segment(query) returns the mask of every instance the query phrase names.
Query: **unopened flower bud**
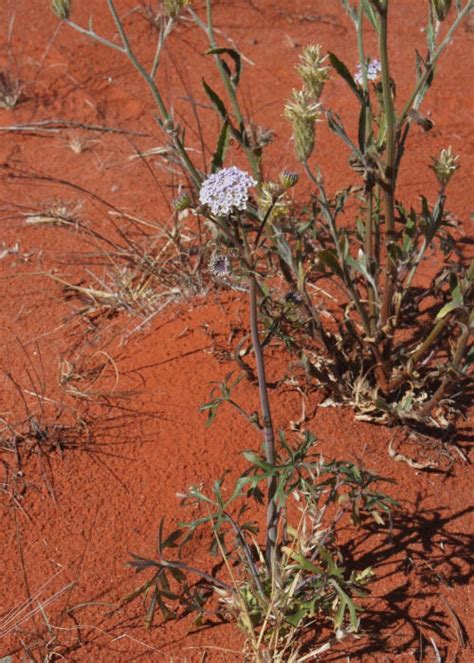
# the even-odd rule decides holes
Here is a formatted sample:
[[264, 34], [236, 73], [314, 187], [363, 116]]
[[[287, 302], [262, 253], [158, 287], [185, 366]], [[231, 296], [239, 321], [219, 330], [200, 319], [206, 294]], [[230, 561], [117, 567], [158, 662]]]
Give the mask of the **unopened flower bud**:
[[281, 185], [275, 182], [267, 182], [262, 184], [258, 199], [258, 209], [263, 216], [269, 214], [269, 220], [284, 216], [288, 213], [288, 206], [283, 193]]
[[51, 0], [51, 8], [55, 15], [61, 20], [66, 20], [69, 18], [71, 11], [71, 0]]
[[435, 13], [437, 18], [440, 22], [444, 21], [448, 14], [451, 6], [451, 0], [431, 0], [432, 7]]
[[191, 199], [188, 192], [183, 192], [174, 199], [172, 204], [175, 211], [183, 211], [190, 208], [192, 204]]
[[459, 155], [453, 155], [451, 145], [447, 148], [441, 150], [439, 157], [436, 159], [432, 158], [433, 164], [431, 167], [435, 173], [439, 183], [443, 186], [446, 186], [455, 172], [459, 169]]
[[284, 188], [289, 189], [296, 185], [299, 179], [299, 175], [295, 172], [291, 172], [285, 169], [280, 175], [280, 182]]

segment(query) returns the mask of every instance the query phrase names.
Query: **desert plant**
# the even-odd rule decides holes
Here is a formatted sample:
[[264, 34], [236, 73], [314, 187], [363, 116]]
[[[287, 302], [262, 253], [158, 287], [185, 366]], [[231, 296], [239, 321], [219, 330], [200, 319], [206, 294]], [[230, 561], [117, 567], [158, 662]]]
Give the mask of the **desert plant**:
[[[310, 643], [311, 656], [326, 649], [333, 641], [325, 629], [332, 623], [336, 641], [357, 630], [359, 621], [354, 600], [371, 576], [370, 568], [357, 572], [345, 569], [337, 543], [337, 532], [346, 517], [358, 525], [371, 516], [381, 527], [394, 502], [373, 487], [380, 478], [347, 462], [325, 462], [313, 449], [315, 438], [306, 431], [302, 440], [290, 442], [282, 431], [277, 438], [273, 424], [265, 371], [264, 348], [269, 339], [289, 321], [295, 329], [300, 322], [292, 309], [300, 306], [312, 316], [311, 327], [328, 351], [335, 349], [334, 339], [321, 327], [303, 287], [293, 287], [262, 340], [260, 327], [263, 313], [274, 308], [273, 281], [279, 223], [286, 223], [290, 212], [288, 193], [299, 177], [285, 170], [277, 183], [263, 181], [261, 163], [262, 149], [271, 136], [245, 119], [240, 109], [237, 92], [241, 72], [242, 58], [234, 48], [217, 48], [212, 22], [212, 2], [206, 2], [207, 22], [203, 22], [191, 8], [188, 14], [206, 34], [233, 112], [205, 81], [203, 88], [223, 121], [208, 176], [190, 165], [190, 158], [184, 146], [184, 136], [176, 126], [155, 81], [161, 49], [170, 27], [160, 31], [152, 69], [147, 71], [137, 59], [112, 0], [107, 1], [121, 39], [120, 46], [72, 22], [69, 17], [62, 18], [74, 29], [127, 56], [149, 85], [161, 114], [160, 125], [168, 137], [170, 150], [186, 174], [189, 188], [173, 202], [177, 212], [192, 210], [199, 218], [205, 217], [212, 251], [208, 270], [214, 277], [248, 296], [251, 344], [255, 362], [261, 413], [245, 415], [263, 438], [263, 453], [245, 452], [248, 468], [229, 491], [223, 479], [216, 482], [210, 495], [199, 487], [192, 487], [182, 501], [200, 509], [201, 515], [165, 536], [163, 521], [159, 531], [157, 560], [134, 555], [130, 563], [137, 571], [151, 570], [151, 578], [124, 600], [131, 600], [143, 594], [148, 600], [146, 623], [150, 624], [158, 608], [165, 619], [193, 611], [204, 617], [210, 597], [217, 591], [220, 599], [219, 613], [233, 616], [245, 632], [254, 660], [306, 660], [304, 639], [315, 626], [318, 641]], [[184, 556], [186, 543], [204, 526], [210, 534], [211, 548], [220, 553], [228, 572], [224, 579], [184, 561], [182, 556], [168, 558], [168, 550], [178, 548]], [[235, 166], [224, 168], [230, 137], [239, 144], [249, 160], [252, 176]], [[220, 394], [202, 407], [212, 418], [224, 400], [246, 411], [231, 398], [232, 384], [220, 385]], [[313, 101], [300, 123], [304, 139], [309, 137], [320, 110], [319, 101]], [[329, 71], [322, 61], [311, 81], [311, 94], [320, 94]], [[178, 19], [186, 3], [180, 2], [171, 12], [169, 2], [164, 8], [165, 26]], [[303, 66], [314, 66], [321, 57], [319, 48], [312, 50]], [[295, 113], [307, 102], [309, 92], [294, 95]], [[256, 502], [257, 523], [246, 520], [251, 498]], [[299, 142], [301, 155], [310, 156], [303, 139]], [[256, 200], [251, 200], [251, 187], [257, 187]], [[263, 537], [257, 522], [265, 520]]]
[[[352, 403], [361, 417], [382, 421], [427, 421], [444, 424], [460, 381], [464, 380], [469, 369], [473, 270], [462, 261], [453, 231], [456, 222], [446, 209], [446, 187], [460, 161], [450, 148], [442, 150], [432, 166], [439, 184], [439, 194], [434, 204], [422, 195], [420, 210], [406, 207], [397, 197], [397, 181], [410, 130], [416, 124], [428, 131], [433, 124], [418, 110], [436, 74], [436, 66], [459, 24], [473, 7], [473, 0], [451, 2], [428, 0], [427, 49], [425, 57], [416, 52], [416, 83], [403, 106], [396, 101], [388, 48], [389, 0], [360, 0], [355, 6], [347, 0], [341, 1], [356, 30], [359, 63], [354, 76], [336, 54], [323, 55], [321, 46], [307, 46], [296, 69], [303, 82], [300, 90], [294, 90], [283, 112], [293, 127], [296, 155], [315, 191], [307, 203], [289, 201], [285, 184], [264, 179], [262, 165], [264, 147], [272, 138], [271, 132], [255, 125], [241, 110], [239, 87], [243, 57], [233, 46], [218, 46], [212, 18], [212, 1], [206, 0], [206, 18], [201, 18], [189, 2], [165, 2], [156, 18], [157, 40], [152, 65], [148, 69], [139, 61], [113, 0], [106, 1], [120, 38], [119, 44], [72, 21], [70, 2], [53, 2], [53, 10], [66, 24], [99, 43], [125, 55], [145, 81], [158, 107], [159, 125], [166, 138], [165, 159], [180, 168], [188, 188], [177, 204], [192, 208], [198, 219], [207, 211], [197, 204], [205, 174], [193, 161], [185, 144], [185, 136], [156, 80], [164, 44], [178, 22], [192, 22], [202, 30], [210, 46], [206, 54], [214, 59], [222, 81], [224, 98], [203, 79], [203, 88], [222, 123], [209, 169], [214, 174], [226, 165], [232, 140], [245, 155], [257, 187], [256, 200], [247, 200], [245, 224], [253, 224], [254, 242], [260, 246], [259, 269], [265, 271], [263, 304], [271, 337], [280, 336], [293, 351], [297, 351], [308, 376], [326, 387], [331, 399]], [[330, 196], [320, 170], [312, 164], [316, 122], [324, 118], [349, 150], [351, 167], [362, 182]], [[358, 135], [355, 139], [348, 134], [341, 119], [324, 105], [324, 86], [332, 71], [343, 77], [360, 108]], [[436, 250], [443, 266], [427, 289], [419, 290], [416, 276], [429, 250]], [[232, 229], [219, 229], [211, 222], [203, 242], [215, 252], [225, 245], [234, 251]], [[365, 30], [374, 30], [378, 43], [378, 58], [370, 59], [365, 50]], [[350, 201], [356, 201], [358, 210], [352, 223], [341, 222]], [[323, 316], [314, 294], [329, 295], [328, 309]], [[343, 295], [335, 302], [325, 284], [330, 281]], [[280, 296], [282, 284], [286, 284], [288, 301]]]
[[22, 93], [22, 86], [18, 76], [17, 66], [11, 45], [15, 20], [15, 14], [13, 13], [10, 18], [6, 36], [8, 57], [6, 65], [0, 72], [0, 109], [14, 110], [20, 102]]
[[[396, 197], [397, 180], [410, 128], [417, 123], [427, 132], [433, 124], [418, 111], [434, 78], [436, 65], [458, 25], [474, 4], [457, 2], [452, 20], [440, 38], [444, 21], [448, 22], [450, 2], [428, 3], [427, 53], [424, 59], [417, 51], [416, 64], [417, 79], [413, 90], [401, 110], [395, 106], [395, 83], [391, 77], [388, 47], [389, 1], [361, 0], [356, 7], [344, 0], [343, 4], [356, 29], [360, 63], [354, 76], [334, 53], [322, 58], [318, 48], [310, 47], [304, 50], [298, 69], [303, 85], [286, 106], [285, 115], [292, 122], [297, 156], [315, 190], [309, 209], [295, 231], [280, 226], [276, 231], [276, 250], [285, 267], [282, 271], [290, 281], [296, 283], [303, 298], [319, 276], [328, 276], [339, 284], [345, 294], [344, 314], [334, 311], [334, 324], [338, 326], [338, 334], [332, 334], [331, 369], [325, 379], [337, 397], [351, 401], [367, 418], [387, 420], [428, 419], [442, 421], [447, 410], [435, 409], [465, 375], [469, 366], [469, 338], [472, 327], [472, 288], [474, 268], [461, 262], [452, 229], [456, 225], [445, 207], [447, 184], [459, 166], [459, 157], [452, 154], [451, 148], [443, 149], [432, 165], [439, 185], [439, 194], [434, 205], [421, 195], [421, 210], [408, 209]], [[363, 179], [363, 187], [350, 187], [330, 198], [320, 171], [309, 163], [314, 146], [314, 123], [323, 116], [350, 151], [350, 165]], [[357, 140], [348, 135], [340, 118], [322, 104], [321, 95], [329, 64], [342, 77], [357, 100], [360, 108]], [[435, 249], [444, 263], [428, 288], [421, 291], [415, 286], [417, 271], [429, 249]], [[364, 31], [367, 22], [375, 32], [379, 46], [379, 59], [368, 59], [364, 47]], [[359, 208], [355, 224], [343, 225], [340, 221], [348, 200], [355, 197]], [[313, 368], [321, 376], [316, 353]], [[426, 302], [431, 299], [435, 304], [427, 311]], [[314, 89], [318, 73], [321, 85]], [[306, 353], [307, 365], [312, 362]]]
[[[209, 267], [217, 278], [231, 280], [236, 277], [248, 295], [251, 341], [255, 361], [260, 403], [260, 414], [246, 414], [246, 418], [263, 436], [263, 456], [247, 450], [244, 455], [250, 465], [229, 494], [222, 480], [215, 482], [211, 496], [194, 486], [184, 498], [184, 503], [200, 507], [201, 517], [182, 525], [164, 540], [160, 531], [157, 561], [134, 556], [131, 565], [139, 571], [151, 568], [155, 574], [141, 589], [152, 591], [147, 618], [148, 623], [158, 605], [166, 618], [173, 614], [170, 604], [176, 603], [185, 609], [203, 611], [211, 588], [217, 591], [227, 611], [231, 613], [245, 632], [255, 660], [298, 660], [303, 636], [311, 624], [321, 631], [332, 618], [338, 640], [357, 629], [359, 621], [353, 598], [362, 588], [362, 581], [370, 579], [370, 570], [348, 574], [342, 565], [335, 541], [336, 528], [344, 516], [351, 515], [355, 523], [370, 514], [383, 526], [383, 515], [390, 511], [391, 500], [372, 488], [379, 478], [348, 463], [327, 463], [311, 450], [316, 440], [307, 432], [300, 444], [290, 444], [282, 431], [276, 439], [268, 393], [263, 349], [259, 327], [259, 301], [264, 293], [264, 284], [260, 277], [259, 266], [264, 227], [277, 207], [276, 201], [270, 203], [259, 223], [247, 213], [249, 190], [256, 182], [247, 173], [234, 167], [220, 170], [204, 179], [199, 196], [201, 204], [216, 233], [216, 241], [226, 245], [227, 253], [213, 255]], [[222, 553], [231, 577], [231, 583], [226, 583], [179, 560], [165, 559], [165, 548], [183, 546], [197, 529], [208, 526], [214, 537], [213, 545]], [[239, 379], [230, 382], [230, 376], [202, 407], [212, 421], [219, 406], [226, 401], [242, 412], [243, 408], [232, 398], [232, 391]], [[258, 527], [250, 521], [243, 521], [251, 497], [266, 510], [264, 542], [258, 540]], [[291, 173], [283, 173], [281, 188], [287, 188], [296, 182]], [[189, 582], [189, 574], [201, 575], [202, 582], [195, 588]], [[295, 517], [289, 501], [295, 495], [301, 509]], [[173, 580], [181, 587], [172, 590]], [[312, 652], [323, 651], [325, 643]]]
[[[347, 462], [325, 462], [320, 455], [311, 452], [315, 439], [308, 432], [299, 446], [289, 444], [284, 434], [280, 432], [278, 456], [274, 465], [270, 465], [265, 458], [253, 452], [244, 452], [250, 466], [231, 489], [222, 480], [216, 481], [210, 495], [198, 486], [189, 488], [182, 504], [198, 510], [199, 516], [164, 536], [164, 523], [160, 528], [156, 560], [133, 555], [130, 565], [138, 572], [151, 571], [151, 577], [125, 600], [131, 600], [143, 594], [147, 600], [146, 624], [150, 625], [158, 609], [165, 620], [196, 612], [197, 624], [211, 614], [235, 621], [244, 633], [252, 654], [251, 661], [304, 661], [303, 650], [319, 653], [359, 629], [359, 608], [354, 599], [365, 595], [365, 587], [374, 575], [371, 568], [358, 570], [347, 568], [338, 548], [337, 532], [350, 518], [354, 524], [362, 524], [368, 516], [381, 525], [388, 519], [394, 502], [373, 487], [380, 478]], [[196, 532], [204, 528], [212, 534], [210, 541], [211, 552], [222, 555], [227, 572], [216, 577], [185, 561], [183, 551]], [[247, 515], [251, 498], [260, 509], [266, 492], [268, 497], [267, 516], [273, 512], [269, 502], [274, 501], [276, 517], [272, 524], [269, 520], [263, 544], [259, 533], [259, 525]], [[269, 498], [268, 480], [275, 481], [275, 494]], [[215, 592], [220, 600], [217, 607], [210, 600]]]

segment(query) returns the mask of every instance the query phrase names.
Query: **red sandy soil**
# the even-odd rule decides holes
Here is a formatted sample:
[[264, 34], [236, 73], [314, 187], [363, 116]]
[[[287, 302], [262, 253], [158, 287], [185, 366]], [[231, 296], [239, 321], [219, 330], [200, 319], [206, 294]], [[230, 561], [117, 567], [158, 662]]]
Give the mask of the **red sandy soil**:
[[[87, 332], [72, 312], [77, 305], [64, 298], [62, 287], [45, 273], [76, 283], [88, 278], [85, 237], [62, 228], [26, 225], [24, 213], [46, 208], [56, 199], [70, 206], [83, 203], [77, 213], [108, 233], [111, 206], [146, 219], [169, 221], [168, 193], [156, 185], [169, 179], [155, 161], [129, 160], [137, 144], [142, 151], [161, 145], [149, 93], [124, 59], [62, 26], [59, 30], [45, 0], [3, 1], [0, 11], [2, 34], [0, 64], [13, 60], [24, 87], [22, 101], [14, 111], [0, 110], [0, 128], [57, 118], [145, 133], [141, 137], [77, 129], [57, 131], [2, 131], [0, 139], [2, 233], [0, 250], [18, 245], [18, 251], [1, 256], [1, 418], [13, 425], [34, 415], [41, 424], [77, 425], [76, 409], [85, 421], [79, 434], [50, 428], [51, 437], [18, 463], [12, 452], [2, 451], [0, 581], [0, 656], [12, 656], [14, 661], [53, 660], [109, 663], [135, 661], [241, 661], [241, 637], [231, 624], [196, 628], [189, 617], [144, 631], [140, 603], [117, 609], [121, 601], [141, 580], [123, 565], [131, 552], [153, 557], [158, 524], [164, 515], [171, 527], [183, 516], [176, 495], [197, 481], [207, 485], [230, 467], [234, 477], [243, 469], [241, 451], [259, 446], [257, 435], [235, 413], [224, 407], [210, 429], [197, 408], [208, 399], [210, 384], [235, 368], [228, 355], [230, 329], [247, 330], [246, 304], [225, 291], [180, 299], [132, 334], [128, 334], [142, 321], [122, 314]], [[320, 408], [321, 397], [313, 392], [307, 407], [324, 456], [353, 460], [397, 482], [387, 490], [402, 502], [391, 536], [354, 537], [343, 550], [361, 566], [373, 565], [378, 577], [365, 604], [362, 637], [349, 643], [347, 651], [329, 653], [324, 660], [437, 661], [434, 642], [443, 661], [473, 661], [474, 624], [470, 604], [469, 544], [472, 552], [472, 468], [458, 457], [449, 472], [421, 472], [390, 460], [386, 449], [394, 431], [356, 421], [351, 410]], [[255, 120], [277, 131], [269, 152], [267, 176], [276, 176], [283, 166], [295, 168], [287, 125], [281, 116], [284, 101], [297, 80], [293, 68], [302, 45], [317, 41], [354, 67], [356, 48], [351, 27], [336, 0], [248, 1], [216, 2], [216, 24], [255, 65], [246, 64], [242, 95]], [[472, 68], [474, 26], [472, 18], [459, 30], [439, 68], [439, 74], [423, 108], [436, 122], [430, 134], [414, 131], [399, 190], [410, 203], [420, 191], [434, 195], [434, 177], [427, 167], [431, 156], [450, 143], [462, 157], [462, 168], [450, 188], [449, 206], [461, 220], [469, 218], [474, 135]], [[171, 38], [159, 77], [162, 86], [186, 121], [193, 122], [182, 79], [204, 104], [200, 83], [202, 73], [215, 82], [200, 34], [182, 25]], [[426, 2], [394, 1], [391, 40], [398, 97], [403, 100], [414, 77], [414, 47], [424, 50], [422, 29]], [[322, 126], [318, 138], [318, 160], [333, 191], [349, 181], [345, 153]], [[277, 427], [301, 417], [301, 399], [297, 392], [282, 387], [271, 393]], [[84, 25], [93, 12], [96, 31], [113, 35], [105, 1], [79, 0], [73, 19]], [[340, 79], [329, 82], [324, 100], [354, 124], [352, 99]], [[65, 398], [57, 377], [66, 360], [84, 373], [78, 385], [91, 399]], [[155, 32], [138, 11], [128, 19], [140, 54], [149, 54]], [[249, 411], [258, 408], [255, 385], [242, 381], [236, 395]], [[269, 364], [270, 380], [282, 377], [287, 359], [273, 350]], [[466, 455], [472, 433], [467, 422], [461, 422], [456, 442]], [[67, 146], [71, 136], [87, 141], [78, 155]], [[205, 113], [205, 140], [214, 135], [215, 122]], [[122, 13], [139, 5], [135, 0], [116, 1]], [[30, 606], [7, 622], [6, 616], [30, 598]], [[6, 44], [6, 27], [14, 14], [11, 42]], [[194, 564], [207, 556], [196, 546]], [[58, 401], [65, 403], [59, 419], [55, 419]]]

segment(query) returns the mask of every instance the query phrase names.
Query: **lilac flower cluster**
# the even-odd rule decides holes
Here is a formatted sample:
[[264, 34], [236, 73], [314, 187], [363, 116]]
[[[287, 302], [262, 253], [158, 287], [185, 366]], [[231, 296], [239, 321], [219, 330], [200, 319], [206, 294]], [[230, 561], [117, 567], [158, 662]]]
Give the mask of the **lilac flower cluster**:
[[215, 277], [223, 279], [229, 276], [231, 272], [230, 263], [228, 256], [223, 254], [219, 254], [215, 252], [211, 256], [208, 265], [209, 270]]
[[[381, 62], [377, 59], [373, 59], [368, 62], [367, 68], [367, 79], [372, 81], [377, 79], [379, 74], [381, 70]], [[355, 75], [354, 74], [354, 79], [357, 84], [362, 85], [363, 81], [363, 72], [361, 64], [358, 64]]]
[[207, 205], [214, 216], [226, 216], [235, 210], [245, 210], [248, 200], [248, 190], [251, 186], [255, 186], [257, 183], [252, 177], [245, 172], [234, 166], [223, 169], [209, 176], [202, 184], [199, 196], [200, 204]]

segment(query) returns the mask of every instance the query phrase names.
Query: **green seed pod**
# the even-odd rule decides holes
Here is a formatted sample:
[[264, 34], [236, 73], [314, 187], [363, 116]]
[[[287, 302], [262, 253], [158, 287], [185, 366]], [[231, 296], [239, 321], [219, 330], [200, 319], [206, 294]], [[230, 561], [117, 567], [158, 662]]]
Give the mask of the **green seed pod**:
[[448, 14], [451, 6], [451, 0], [431, 0], [432, 7], [435, 13], [437, 18], [440, 22], [444, 21]]
[[54, 14], [61, 20], [68, 20], [71, 12], [71, 0], [51, 0], [51, 8]]

